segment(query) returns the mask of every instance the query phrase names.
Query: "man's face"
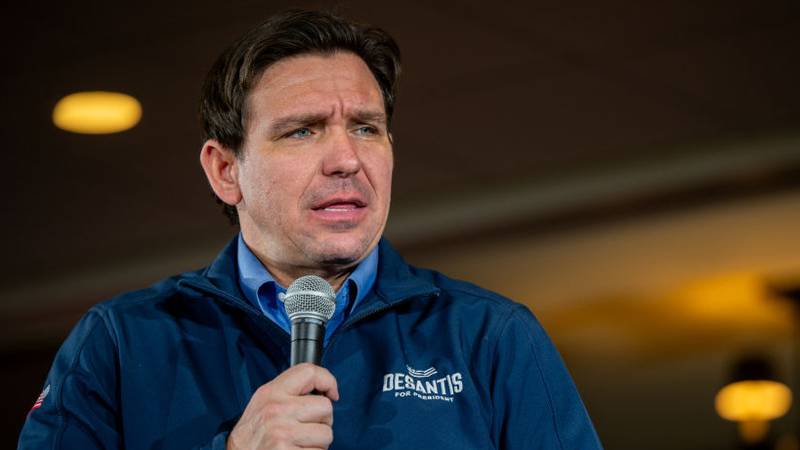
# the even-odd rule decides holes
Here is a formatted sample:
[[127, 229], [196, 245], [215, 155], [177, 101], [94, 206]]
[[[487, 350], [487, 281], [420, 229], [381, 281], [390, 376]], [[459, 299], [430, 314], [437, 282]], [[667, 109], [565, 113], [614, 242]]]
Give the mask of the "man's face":
[[352, 53], [338, 52], [331, 55], [303, 55], [282, 60], [266, 69], [249, 94], [246, 136], [237, 170], [242, 199], [237, 206], [244, 239], [271, 271], [293, 276], [310, 271], [328, 271], [350, 266], [359, 261], [376, 245], [383, 231], [389, 211], [393, 158], [382, 96], [377, 82], [364, 62]]

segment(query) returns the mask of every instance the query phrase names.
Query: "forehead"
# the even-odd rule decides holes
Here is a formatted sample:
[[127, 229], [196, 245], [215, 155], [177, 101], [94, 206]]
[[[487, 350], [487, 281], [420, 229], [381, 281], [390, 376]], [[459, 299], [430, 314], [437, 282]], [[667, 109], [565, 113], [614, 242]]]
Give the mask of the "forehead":
[[248, 99], [252, 116], [264, 121], [287, 114], [321, 110], [345, 114], [352, 110], [377, 109], [383, 112], [382, 95], [378, 84], [365, 62], [355, 54], [348, 52], [336, 52], [329, 54], [306, 54], [282, 59], [265, 70], [251, 91]]

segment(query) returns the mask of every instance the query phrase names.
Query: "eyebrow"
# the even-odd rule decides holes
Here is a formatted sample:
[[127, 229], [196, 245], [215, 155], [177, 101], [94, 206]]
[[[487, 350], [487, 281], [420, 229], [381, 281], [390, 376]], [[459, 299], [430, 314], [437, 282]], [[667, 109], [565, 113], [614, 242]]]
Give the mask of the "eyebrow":
[[[268, 128], [270, 135], [278, 135], [298, 127], [313, 125], [323, 122], [330, 116], [326, 113], [302, 113], [300, 114], [290, 115], [276, 119]], [[359, 123], [370, 123], [387, 124], [386, 115], [383, 111], [365, 110], [356, 110], [352, 115], [352, 120]]]
[[322, 122], [327, 118], [328, 114], [322, 113], [301, 113], [303, 114], [290, 115], [276, 119], [269, 127], [269, 133], [272, 135], [279, 134], [297, 127], [310, 125]]
[[381, 111], [365, 110], [357, 110], [353, 115], [354, 119], [359, 122], [376, 122], [380, 124], [384, 124], [387, 122], [385, 113]]

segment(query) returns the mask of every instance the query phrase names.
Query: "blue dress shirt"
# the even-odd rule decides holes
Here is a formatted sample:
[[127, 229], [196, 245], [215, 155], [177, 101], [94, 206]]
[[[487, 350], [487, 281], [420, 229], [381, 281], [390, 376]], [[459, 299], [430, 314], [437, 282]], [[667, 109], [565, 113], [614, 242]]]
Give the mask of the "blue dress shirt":
[[[279, 298], [279, 293], [285, 293], [286, 287], [280, 285], [265, 268], [259, 259], [253, 254], [244, 241], [240, 232], [238, 239], [237, 260], [240, 287], [249, 301], [260, 308], [267, 317], [287, 332], [291, 334], [291, 323], [285, 311], [284, 304]], [[337, 327], [345, 321], [358, 303], [363, 299], [373, 286], [377, 275], [378, 257], [378, 250], [377, 245], [365, 259], [360, 262], [344, 282], [337, 293], [335, 298], [336, 306], [333, 316], [328, 322], [326, 327], [325, 346]]]

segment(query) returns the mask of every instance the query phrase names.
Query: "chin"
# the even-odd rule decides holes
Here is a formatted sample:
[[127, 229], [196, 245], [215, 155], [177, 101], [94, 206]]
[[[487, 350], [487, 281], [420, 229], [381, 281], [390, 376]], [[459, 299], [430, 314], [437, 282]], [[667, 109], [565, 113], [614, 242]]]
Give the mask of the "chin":
[[335, 244], [325, 243], [318, 253], [318, 261], [325, 265], [332, 266], [348, 266], [356, 263], [366, 256], [370, 248], [369, 242], [361, 241], [356, 242], [338, 242]]
[[334, 256], [326, 259], [321, 263], [327, 267], [347, 267], [353, 265], [357, 262], [357, 258], [337, 257]]

